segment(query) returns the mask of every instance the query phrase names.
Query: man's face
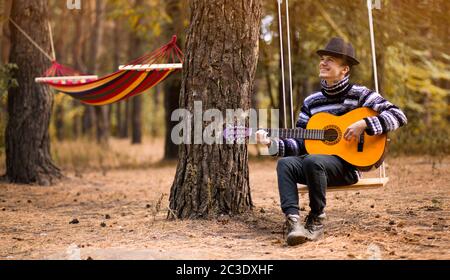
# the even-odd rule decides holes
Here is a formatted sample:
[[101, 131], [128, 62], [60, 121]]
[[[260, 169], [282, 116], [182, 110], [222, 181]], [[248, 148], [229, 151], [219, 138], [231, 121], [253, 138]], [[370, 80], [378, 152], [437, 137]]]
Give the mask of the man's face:
[[319, 70], [320, 70], [319, 77], [324, 80], [328, 81], [332, 81], [335, 82], [343, 79], [348, 72], [348, 66], [344, 65], [344, 59], [335, 57], [324, 55], [320, 57]]

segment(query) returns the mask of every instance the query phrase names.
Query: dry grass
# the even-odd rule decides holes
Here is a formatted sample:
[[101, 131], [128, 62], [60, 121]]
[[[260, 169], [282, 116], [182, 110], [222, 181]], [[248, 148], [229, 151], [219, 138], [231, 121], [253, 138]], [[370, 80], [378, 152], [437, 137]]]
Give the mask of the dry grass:
[[[53, 141], [51, 145], [52, 157], [57, 166], [67, 172], [73, 172], [78, 175], [82, 174], [89, 171], [99, 171], [105, 173], [115, 169], [133, 169], [146, 168], [159, 162], [163, 155], [163, 150], [150, 148], [143, 150], [141, 145], [131, 145], [129, 139], [112, 139], [107, 146], [98, 145], [95, 140], [81, 139], [80, 140], [66, 141], [61, 142]], [[163, 139], [144, 139], [144, 142], [147, 147], [163, 147]], [[0, 149], [0, 172], [4, 172], [5, 168], [5, 157], [4, 150]]]

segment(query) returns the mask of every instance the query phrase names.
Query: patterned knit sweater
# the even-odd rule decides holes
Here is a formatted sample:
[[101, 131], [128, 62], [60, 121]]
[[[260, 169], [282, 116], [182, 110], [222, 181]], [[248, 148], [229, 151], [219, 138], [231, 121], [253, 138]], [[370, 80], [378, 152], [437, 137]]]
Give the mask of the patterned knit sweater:
[[[372, 109], [379, 113], [379, 116], [370, 117], [364, 119], [367, 125], [366, 132], [370, 135], [378, 135], [393, 131], [407, 123], [407, 117], [399, 108], [383, 98], [380, 94], [365, 87], [357, 85], [353, 85], [349, 83], [349, 75], [346, 78], [332, 86], [328, 86], [325, 81], [322, 81], [322, 90], [307, 97], [304, 101], [296, 126], [302, 128], [306, 128], [307, 123], [313, 115], [320, 112], [324, 112], [339, 116], [360, 107], [367, 107]], [[294, 156], [298, 156], [306, 153], [302, 139], [287, 138], [278, 140], [274, 144], [278, 144], [278, 156], [283, 157]]]

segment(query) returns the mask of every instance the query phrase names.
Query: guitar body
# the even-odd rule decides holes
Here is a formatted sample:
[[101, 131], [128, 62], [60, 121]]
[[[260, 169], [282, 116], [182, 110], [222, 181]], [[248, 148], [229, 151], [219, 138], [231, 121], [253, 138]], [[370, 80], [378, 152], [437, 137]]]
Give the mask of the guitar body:
[[317, 140], [305, 140], [305, 148], [309, 154], [315, 154], [334, 155], [338, 156], [349, 163], [361, 169], [369, 169], [373, 166], [378, 167], [382, 161], [386, 146], [387, 138], [387, 134], [373, 136], [369, 136], [366, 132], [362, 138], [363, 142], [354, 141], [346, 141], [343, 136], [347, 128], [354, 123], [367, 117], [379, 115], [378, 113], [369, 108], [358, 108], [347, 113], [341, 116], [337, 116], [327, 113], [318, 113], [312, 116], [307, 125], [307, 129], [317, 129], [329, 131], [334, 131], [336, 136], [333, 141]]

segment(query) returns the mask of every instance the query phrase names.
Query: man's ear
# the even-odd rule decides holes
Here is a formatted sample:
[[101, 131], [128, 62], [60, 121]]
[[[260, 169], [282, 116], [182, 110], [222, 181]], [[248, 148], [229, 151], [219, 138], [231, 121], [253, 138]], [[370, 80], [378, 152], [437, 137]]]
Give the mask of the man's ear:
[[345, 75], [348, 75], [350, 71], [350, 67], [347, 65], [344, 66]]

